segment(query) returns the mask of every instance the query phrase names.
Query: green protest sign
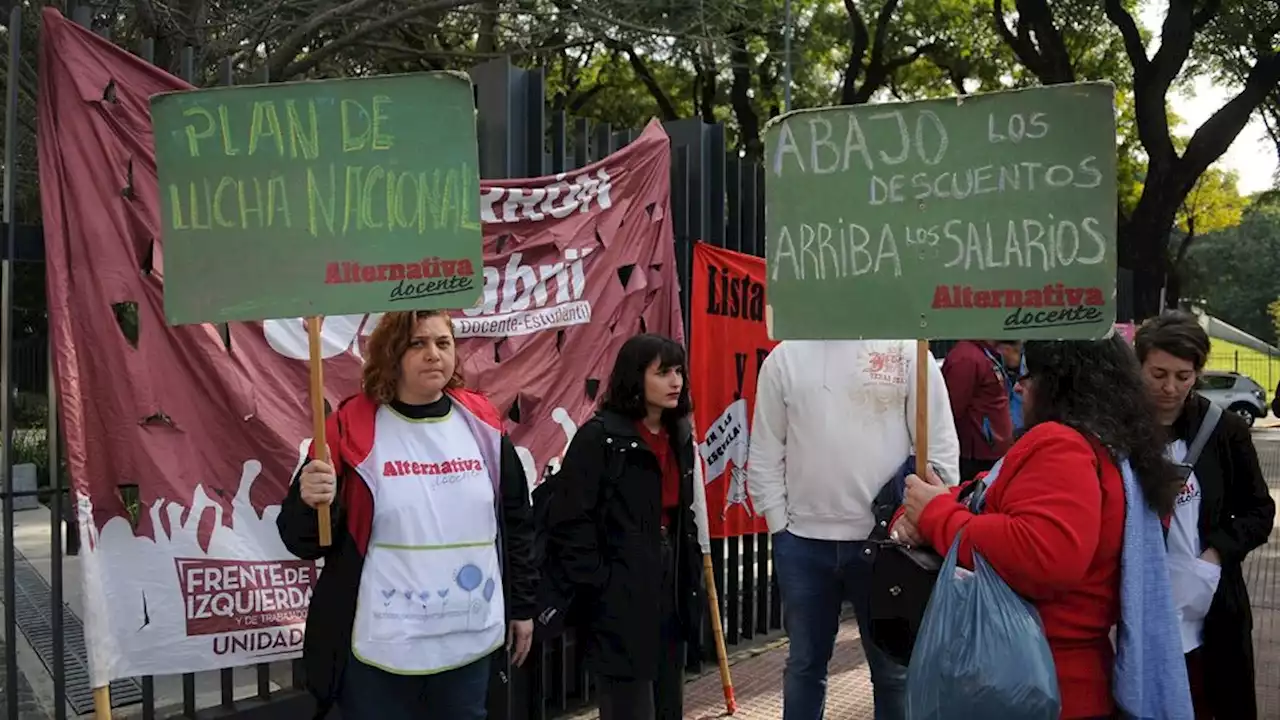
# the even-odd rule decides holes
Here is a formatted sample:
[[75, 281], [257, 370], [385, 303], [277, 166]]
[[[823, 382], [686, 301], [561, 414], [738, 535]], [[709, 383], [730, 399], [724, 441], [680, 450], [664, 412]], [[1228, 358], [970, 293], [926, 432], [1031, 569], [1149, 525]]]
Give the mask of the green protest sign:
[[1113, 86], [1105, 83], [1081, 83], [943, 100], [801, 110], [774, 119], [766, 129], [766, 246], [771, 332], [776, 339], [1097, 338], [1110, 333], [1114, 318], [1116, 263], [1116, 137]]
[[480, 296], [482, 264], [476, 124], [472, 86], [466, 75], [451, 73], [417, 74], [223, 88], [158, 95], [151, 100], [161, 212], [167, 321], [175, 324], [472, 306]]

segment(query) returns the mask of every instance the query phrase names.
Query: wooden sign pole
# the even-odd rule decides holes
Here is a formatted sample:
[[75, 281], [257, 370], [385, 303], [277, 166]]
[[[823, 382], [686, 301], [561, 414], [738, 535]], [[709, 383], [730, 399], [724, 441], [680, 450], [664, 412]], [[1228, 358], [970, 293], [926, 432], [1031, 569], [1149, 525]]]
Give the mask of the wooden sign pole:
[[712, 628], [727, 714], [734, 715], [737, 708], [724, 639], [715, 580], [715, 575], [711, 555], [703, 554], [704, 574]]
[[93, 689], [93, 696], [95, 711], [95, 720], [112, 720], [111, 708], [110, 691], [109, 686], [101, 686]]
[[917, 341], [916, 360], [916, 406], [915, 410], [916, 430], [915, 437], [916, 475], [927, 481], [929, 427], [928, 423], [929, 373], [929, 341], [921, 338]]
[[[313, 418], [313, 459], [328, 463], [329, 457], [326, 435], [326, 429], [321, 326], [322, 320], [321, 316], [308, 317], [309, 360], [310, 380], [310, 399]], [[326, 503], [317, 507], [318, 523], [318, 539], [320, 547], [329, 547], [332, 543], [330, 505]]]

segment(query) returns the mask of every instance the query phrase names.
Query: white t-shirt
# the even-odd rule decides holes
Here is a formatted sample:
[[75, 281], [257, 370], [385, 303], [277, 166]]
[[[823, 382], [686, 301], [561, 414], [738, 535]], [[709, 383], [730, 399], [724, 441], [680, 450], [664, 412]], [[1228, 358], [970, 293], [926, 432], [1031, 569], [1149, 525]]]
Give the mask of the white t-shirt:
[[377, 410], [374, 451], [357, 469], [375, 497], [372, 531], [362, 572], [352, 639], [353, 654], [364, 663], [397, 674], [430, 674], [466, 665], [496, 650], [505, 640], [503, 593], [498, 556], [494, 490], [483, 457], [467, 423], [456, 408], [443, 418], [411, 420], [384, 406]]
[[754, 510], [765, 517], [771, 533], [785, 529], [804, 538], [843, 541], [864, 540], [875, 525], [872, 503], [880, 490], [913, 452], [918, 400], [928, 403], [929, 459], [947, 484], [954, 485], [958, 480], [959, 447], [947, 389], [936, 360], [928, 356], [927, 398], [916, 398], [916, 343], [897, 340], [857, 340], [849, 341], [784, 341], [774, 348], [760, 369], [749, 447], [747, 488]]
[[[1201, 487], [1193, 472], [1188, 478], [1177, 498], [1167, 538], [1167, 558], [1175, 608], [1179, 614], [1181, 634], [1184, 654], [1203, 644], [1203, 625], [1219, 583], [1221, 570], [1219, 566], [1201, 559], [1199, 524], [1201, 505]], [[1181, 462], [1188, 451], [1187, 444], [1180, 439], [1168, 445], [1166, 452], [1174, 462]]]

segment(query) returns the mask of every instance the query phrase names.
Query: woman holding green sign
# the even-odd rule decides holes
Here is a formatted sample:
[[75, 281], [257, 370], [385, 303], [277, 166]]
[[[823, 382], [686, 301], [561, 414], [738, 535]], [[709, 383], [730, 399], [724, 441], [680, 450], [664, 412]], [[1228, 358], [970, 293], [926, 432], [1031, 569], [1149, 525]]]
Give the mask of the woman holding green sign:
[[[326, 559], [310, 604], [303, 658], [308, 686], [319, 702], [320, 718], [336, 700], [345, 720], [406, 720], [422, 718], [473, 720], [485, 719], [491, 659], [505, 647], [514, 665], [522, 664], [531, 647], [537, 576], [531, 554], [533, 531], [526, 478], [513, 446], [503, 434], [500, 416], [486, 399], [463, 388], [450, 318], [443, 310], [385, 313], [367, 342], [362, 392], [344, 401], [328, 419], [329, 463], [311, 459], [292, 483], [277, 523], [287, 549], [304, 559]], [[332, 546], [320, 547], [316, 507], [331, 502]]]

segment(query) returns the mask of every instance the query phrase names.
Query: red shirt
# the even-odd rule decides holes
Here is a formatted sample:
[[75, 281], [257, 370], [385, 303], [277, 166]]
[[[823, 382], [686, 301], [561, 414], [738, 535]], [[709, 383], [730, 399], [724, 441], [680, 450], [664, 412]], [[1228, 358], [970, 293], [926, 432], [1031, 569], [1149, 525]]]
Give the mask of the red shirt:
[[1006, 379], [995, 346], [985, 341], [960, 341], [947, 355], [941, 371], [947, 387], [962, 458], [981, 460], [995, 460], [1004, 456], [1012, 443], [1013, 430]]
[[[649, 430], [642, 422], [638, 422], [637, 427], [641, 435], [656, 457], [661, 473], [661, 499], [663, 511], [679, 507], [679, 469], [677, 461], [672, 449], [668, 434], [665, 429], [660, 429], [656, 434]], [[664, 512], [662, 520], [663, 527], [667, 526], [667, 516]]]
[[[918, 530], [934, 549], [946, 554], [960, 529], [964, 530], [959, 551], [959, 563], [972, 569], [972, 550], [976, 548], [1012, 589], [1034, 604], [1040, 615], [1056, 667], [1062, 701], [1062, 719], [1108, 716], [1114, 711], [1111, 687], [1114, 654], [1108, 634], [1119, 618], [1120, 555], [1125, 511], [1123, 481], [1119, 470], [1100, 446], [1064, 425], [1045, 422], [1028, 431], [1009, 451], [981, 515], [974, 515], [951, 496], [940, 496], [929, 503], [919, 517]], [[1103, 462], [1099, 481], [1098, 459]]]

